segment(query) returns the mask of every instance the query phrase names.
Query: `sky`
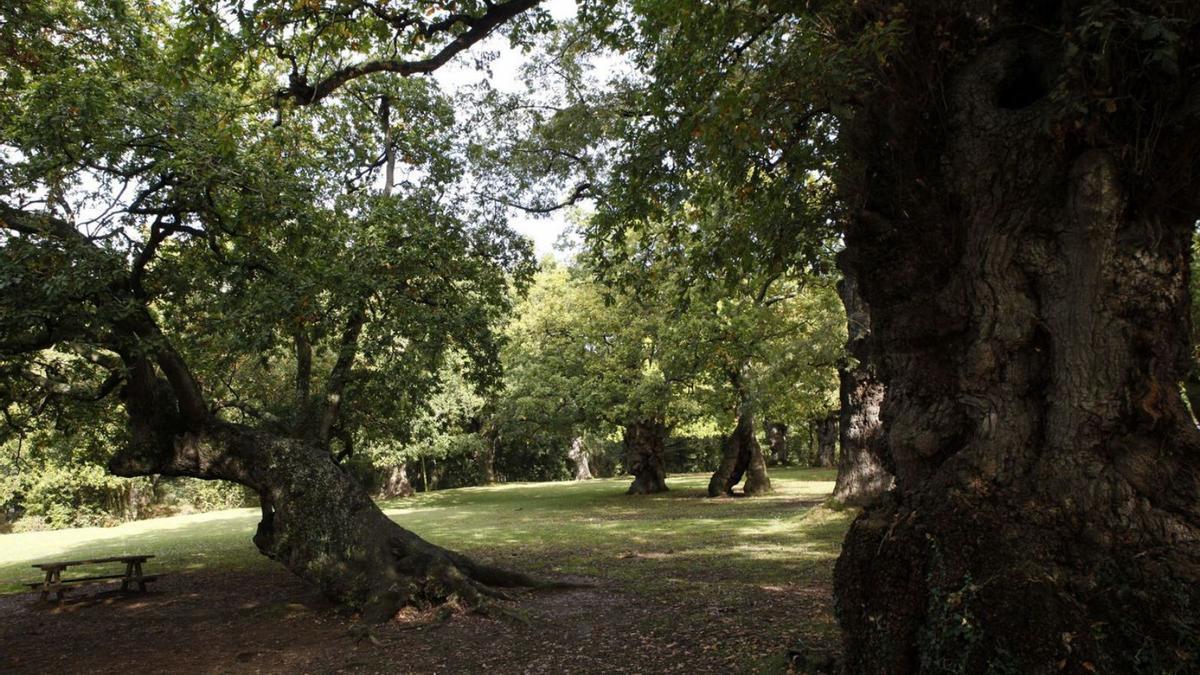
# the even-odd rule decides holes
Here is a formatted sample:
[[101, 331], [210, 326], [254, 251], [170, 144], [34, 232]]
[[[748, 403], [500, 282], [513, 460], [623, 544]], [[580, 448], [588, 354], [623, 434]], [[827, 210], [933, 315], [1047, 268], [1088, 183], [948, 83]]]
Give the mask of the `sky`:
[[[544, 216], [537, 216], [520, 212], [514, 213], [510, 221], [515, 230], [533, 241], [536, 255], [539, 259], [547, 255], [563, 256], [561, 252], [556, 253], [553, 248], [567, 225], [565, 208]], [[527, 57], [519, 52], [509, 48], [505, 38], [495, 35], [473, 48], [498, 52], [498, 58], [490, 64], [491, 72], [490, 80], [493, 87], [503, 91], [517, 91], [520, 87], [519, 69]], [[434, 72], [434, 77], [445, 90], [452, 91], [456, 88], [476, 83], [489, 77], [470, 66], [470, 54], [459, 55], [454, 61]], [[542, 5], [557, 21], [575, 17], [577, 8], [575, 0], [546, 0]]]

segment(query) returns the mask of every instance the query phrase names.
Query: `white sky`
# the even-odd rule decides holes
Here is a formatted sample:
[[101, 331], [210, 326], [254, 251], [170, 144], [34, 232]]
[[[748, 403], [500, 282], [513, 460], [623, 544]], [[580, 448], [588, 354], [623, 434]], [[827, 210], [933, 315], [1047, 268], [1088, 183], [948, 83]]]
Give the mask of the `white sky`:
[[[510, 221], [515, 230], [533, 241], [537, 258], [556, 253], [553, 248], [567, 225], [565, 208], [544, 216], [536, 216], [520, 212], [514, 213]], [[491, 86], [498, 90], [513, 92], [520, 90], [519, 70], [528, 57], [508, 47], [507, 39], [500, 36], [493, 36], [473, 49], [498, 52], [498, 57], [490, 63], [491, 75]], [[470, 50], [435, 72], [433, 76], [442, 87], [448, 91], [487, 79], [487, 74], [474, 69], [471, 65]], [[577, 10], [576, 0], [545, 0], [541, 5], [557, 20], [574, 18]]]

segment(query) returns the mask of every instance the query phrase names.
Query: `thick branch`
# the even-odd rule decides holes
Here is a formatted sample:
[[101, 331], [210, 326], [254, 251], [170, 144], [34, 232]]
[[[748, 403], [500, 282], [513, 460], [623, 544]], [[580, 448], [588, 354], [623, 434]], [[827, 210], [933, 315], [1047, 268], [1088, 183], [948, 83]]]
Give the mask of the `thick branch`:
[[[112, 325], [115, 330], [113, 349], [127, 356], [143, 340], [154, 340], [156, 348], [153, 359], [166, 377], [176, 398], [181, 413], [189, 425], [201, 426], [208, 416], [200, 386], [179, 354], [173, 350], [143, 303], [136, 299], [131, 285], [114, 284], [111, 289], [113, 301], [119, 304], [131, 299], [139, 305], [141, 310]], [[26, 212], [0, 203], [0, 227], [26, 234], [42, 236], [86, 246], [90, 250], [105, 255], [110, 255], [99, 248], [68, 222], [48, 214]], [[52, 337], [54, 332], [48, 331], [47, 337]]]
[[500, 204], [529, 213], [542, 214], [551, 213], [560, 209], [577, 204], [581, 200], [588, 197], [592, 186], [590, 182], [584, 182], [577, 185], [571, 194], [562, 201], [556, 204], [541, 206], [532, 206], [523, 204], [503, 198], [497, 197], [492, 199]]
[[111, 394], [124, 379], [124, 372], [111, 372], [97, 389], [92, 389], [53, 379], [32, 371], [27, 370], [22, 373], [23, 377], [31, 382], [47, 394], [57, 396], [61, 396], [79, 401], [94, 402], [99, 401]]
[[68, 222], [48, 214], [29, 212], [14, 208], [6, 204], [0, 204], [0, 227], [23, 234], [42, 236], [64, 241], [87, 242], [86, 238]]
[[350, 379], [351, 372], [358, 349], [358, 342], [365, 319], [365, 311], [356, 308], [351, 314], [342, 335], [338, 357], [333, 368], [326, 388], [325, 403], [317, 433], [317, 440], [324, 447], [328, 447], [332, 431], [338, 419], [345, 389]]
[[541, 0], [514, 0], [501, 4], [491, 4], [485, 13], [477, 17], [458, 17], [456, 21], [437, 24], [431, 32], [448, 32], [456, 25], [465, 25], [469, 28], [431, 57], [412, 61], [400, 59], [383, 59], [360, 62], [337, 70], [314, 85], [310, 85], [301, 77], [295, 78], [288, 88], [278, 93], [277, 99], [291, 99], [296, 105], [306, 105], [318, 103], [349, 81], [375, 73], [389, 72], [407, 76], [432, 72], [449, 62], [452, 58], [488, 36], [496, 28], [516, 16], [540, 4]]

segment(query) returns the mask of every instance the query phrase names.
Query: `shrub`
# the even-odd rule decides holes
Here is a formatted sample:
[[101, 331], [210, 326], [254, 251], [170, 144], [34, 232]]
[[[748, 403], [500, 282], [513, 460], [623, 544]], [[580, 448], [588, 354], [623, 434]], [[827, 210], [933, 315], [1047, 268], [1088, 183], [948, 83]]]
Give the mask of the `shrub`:
[[15, 489], [10, 485], [9, 499], [19, 498], [24, 517], [39, 517], [48, 528], [57, 528], [110, 525], [119, 520], [127, 492], [127, 486], [124, 480], [107, 474], [102, 467], [91, 464], [69, 464], [61, 466], [48, 465], [26, 479], [22, 476], [17, 479]]

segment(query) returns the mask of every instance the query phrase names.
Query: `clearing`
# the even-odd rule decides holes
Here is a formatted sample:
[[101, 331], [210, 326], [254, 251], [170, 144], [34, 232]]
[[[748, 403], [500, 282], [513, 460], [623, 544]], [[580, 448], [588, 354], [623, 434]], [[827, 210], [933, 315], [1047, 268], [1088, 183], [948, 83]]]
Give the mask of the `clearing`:
[[[434, 625], [417, 613], [367, 631], [255, 549], [250, 539], [260, 514], [253, 508], [143, 521], [106, 529], [94, 528], [0, 536], [0, 671], [117, 673], [186, 672], [411, 672], [416, 673], [505, 672], [784, 672], [786, 649], [799, 642], [834, 651], [838, 637], [832, 614], [831, 571], [853, 513], [823, 506], [834, 486], [832, 470], [773, 470], [774, 495], [752, 498], [703, 499], [708, 474], [673, 475], [669, 494], [644, 497], [623, 496], [628, 478], [569, 483], [525, 483], [442, 491], [384, 504], [387, 514], [429, 540], [504, 566], [591, 581], [595, 588], [523, 594], [507, 606], [509, 619], [460, 614]], [[124, 553], [155, 553], [145, 571], [166, 575], [145, 595], [118, 596], [85, 589], [63, 607], [39, 604], [22, 584], [36, 579], [33, 562]]]

